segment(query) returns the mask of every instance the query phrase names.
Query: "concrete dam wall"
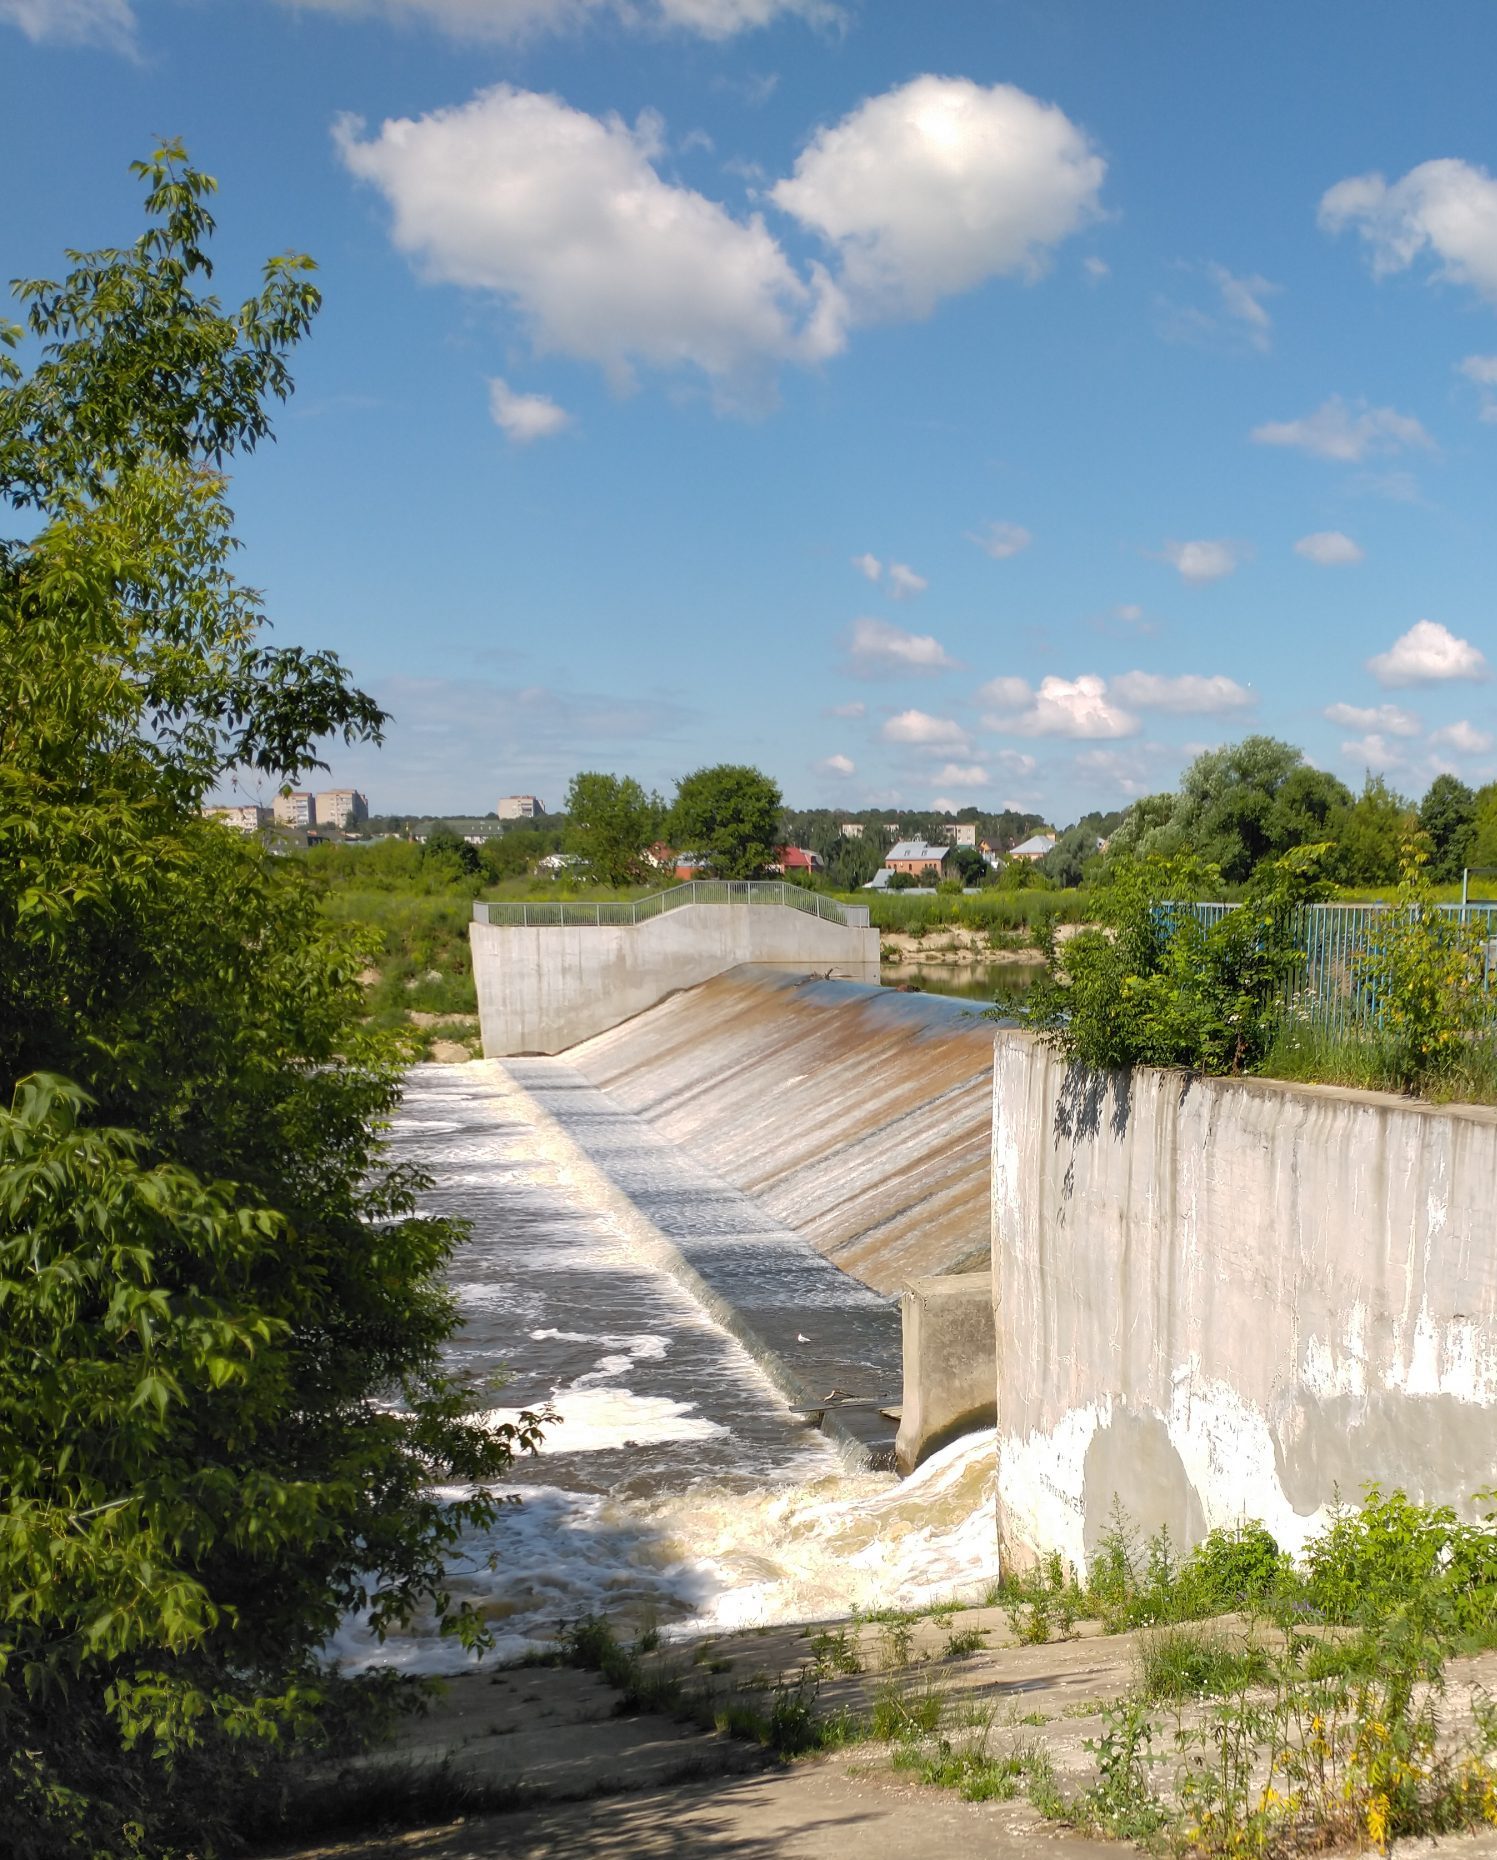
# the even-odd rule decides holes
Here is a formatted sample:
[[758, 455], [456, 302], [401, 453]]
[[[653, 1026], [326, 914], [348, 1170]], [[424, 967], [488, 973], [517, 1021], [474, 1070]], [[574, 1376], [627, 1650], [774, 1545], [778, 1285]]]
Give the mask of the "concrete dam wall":
[[610, 1097], [797, 1232], [845, 1272], [891, 1296], [913, 1277], [988, 1268], [993, 1027], [963, 1002], [746, 967], [708, 981], [567, 1052], [567, 1062]]
[[[469, 930], [485, 1057], [555, 1055], [739, 964], [752, 963], [803, 976], [808, 970], [874, 984], [879, 981], [879, 935], [866, 924], [867, 911], [842, 911], [843, 922], [770, 901], [783, 886], [748, 885], [699, 889], [741, 893], [727, 901], [693, 903], [627, 922], [496, 923], [477, 915]], [[666, 903], [698, 888], [685, 885], [663, 896]]]
[[1167, 1524], [1177, 1544], [1197, 1541], [1208, 1528], [1257, 1517], [1293, 1552], [1321, 1527], [1336, 1492], [1354, 1501], [1369, 1480], [1403, 1487], [1415, 1500], [1458, 1503], [1497, 1480], [1497, 1112], [1421, 1105], [1380, 1094], [1144, 1071], [1110, 1074], [1075, 1070], [1029, 1035], [1000, 1034], [994, 1066], [992, 1222], [999, 1426], [999, 1528], [1005, 1555], [1021, 1563], [1054, 1549], [1084, 1571], [1116, 1496], [1145, 1529]]

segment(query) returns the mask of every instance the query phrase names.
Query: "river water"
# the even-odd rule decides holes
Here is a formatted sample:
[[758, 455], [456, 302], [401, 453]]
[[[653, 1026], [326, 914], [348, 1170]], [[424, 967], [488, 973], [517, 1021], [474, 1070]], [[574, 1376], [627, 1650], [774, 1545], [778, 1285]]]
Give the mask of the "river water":
[[[702, 1310], [599, 1185], [598, 1166], [544, 1107], [544, 1062], [416, 1067], [392, 1135], [396, 1158], [420, 1164], [434, 1179], [422, 1208], [468, 1219], [472, 1231], [450, 1274], [464, 1321], [449, 1350], [453, 1367], [476, 1380], [504, 1375], [488, 1413], [498, 1421], [523, 1408], [549, 1407], [558, 1417], [537, 1457], [517, 1465], [503, 1492], [517, 1501], [454, 1562], [452, 1590], [481, 1609], [496, 1634], [492, 1659], [513, 1658], [585, 1612], [604, 1612], [625, 1631], [656, 1623], [668, 1632], [826, 1618], [859, 1607], [910, 1605], [979, 1594], [997, 1574], [992, 1434], [957, 1443], [902, 1484], [889, 1473], [846, 1470], [842, 1450], [796, 1415], [747, 1350]], [[455, 1671], [470, 1661], [421, 1622], [380, 1647], [353, 1621], [340, 1634], [335, 1651], [350, 1668], [380, 1662], [423, 1671]], [[845, 1279], [848, 1321], [857, 1327], [871, 1300], [865, 1288]], [[688, 1158], [672, 1152], [673, 1199], [690, 1203]], [[700, 1171], [702, 1205], [721, 1206], [725, 1184]]]

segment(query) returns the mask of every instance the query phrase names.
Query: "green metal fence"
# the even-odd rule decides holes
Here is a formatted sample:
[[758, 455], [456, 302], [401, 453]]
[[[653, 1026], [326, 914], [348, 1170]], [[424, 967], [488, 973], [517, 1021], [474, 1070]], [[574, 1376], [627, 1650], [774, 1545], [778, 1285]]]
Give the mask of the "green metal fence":
[[[1381, 903], [1324, 903], [1298, 907], [1292, 920], [1296, 938], [1305, 953], [1305, 966], [1284, 1000], [1284, 1010], [1337, 1034], [1377, 1022], [1381, 1011], [1377, 976], [1369, 961], [1377, 928], [1391, 907]], [[1497, 1013], [1497, 993], [1492, 987], [1497, 968], [1497, 903], [1433, 905], [1434, 912], [1474, 925], [1485, 945], [1484, 979]], [[1165, 906], [1170, 912], [1188, 912], [1207, 929], [1240, 906], [1229, 902]]]
[[741, 905], [791, 908], [837, 924], [867, 927], [868, 908], [844, 906], [820, 894], [782, 881], [694, 880], [630, 902], [475, 902], [474, 921], [497, 926], [532, 927], [588, 927], [633, 926], [676, 909], [697, 905]]

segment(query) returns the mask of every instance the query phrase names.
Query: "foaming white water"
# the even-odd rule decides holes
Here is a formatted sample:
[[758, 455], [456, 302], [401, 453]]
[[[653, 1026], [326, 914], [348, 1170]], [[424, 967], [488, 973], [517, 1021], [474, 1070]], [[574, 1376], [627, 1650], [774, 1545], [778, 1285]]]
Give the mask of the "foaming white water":
[[[671, 1442], [694, 1441], [727, 1436], [728, 1428], [693, 1411], [694, 1405], [662, 1396], [639, 1396], [626, 1389], [592, 1387], [581, 1384], [555, 1392], [548, 1403], [555, 1422], [547, 1424], [539, 1455], [598, 1452]], [[496, 1408], [476, 1417], [489, 1427], [517, 1423], [520, 1410]], [[618, 1358], [619, 1367], [628, 1367], [629, 1358]]]
[[[887, 1474], [837, 1475], [755, 1492], [704, 1485], [648, 1502], [528, 1486], [453, 1571], [452, 1592], [483, 1614], [496, 1638], [489, 1660], [508, 1660], [554, 1638], [559, 1624], [589, 1613], [605, 1614], [622, 1633], [653, 1622], [676, 1634], [823, 1620], [877, 1607], [913, 1607], [978, 1598], [999, 1573], [994, 1514], [996, 1434], [990, 1430], [954, 1443], [902, 1483]], [[332, 1649], [345, 1667], [391, 1664], [419, 1672], [455, 1672], [473, 1663], [458, 1646], [416, 1626], [377, 1647], [357, 1621], [348, 1622]]]

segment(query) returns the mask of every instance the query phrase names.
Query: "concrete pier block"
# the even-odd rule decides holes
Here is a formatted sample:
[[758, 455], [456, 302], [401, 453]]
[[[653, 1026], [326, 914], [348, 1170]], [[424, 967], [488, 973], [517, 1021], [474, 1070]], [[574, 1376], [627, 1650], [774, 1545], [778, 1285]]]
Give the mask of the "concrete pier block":
[[903, 1393], [901, 1422], [895, 1445], [896, 1466], [901, 1474], [911, 1473], [924, 1459], [962, 1434], [993, 1425], [996, 1417], [995, 1332], [990, 1271], [909, 1280], [902, 1295], [903, 1343]]

